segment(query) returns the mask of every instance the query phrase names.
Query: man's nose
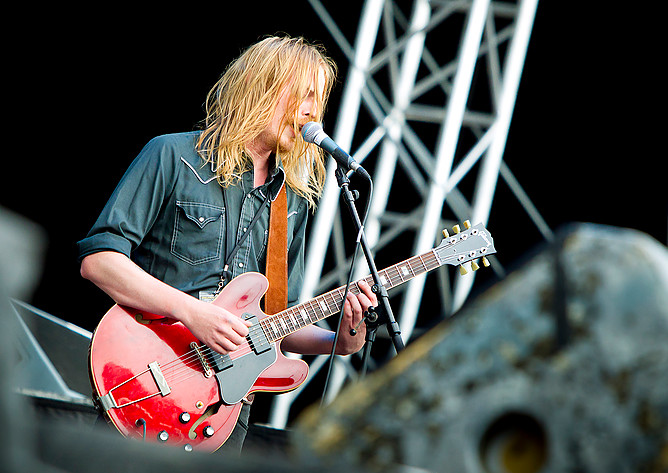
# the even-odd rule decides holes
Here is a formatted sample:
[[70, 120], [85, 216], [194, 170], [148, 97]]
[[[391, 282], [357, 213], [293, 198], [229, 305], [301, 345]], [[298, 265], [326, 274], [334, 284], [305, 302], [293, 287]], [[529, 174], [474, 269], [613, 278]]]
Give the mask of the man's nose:
[[300, 108], [301, 116], [307, 118], [311, 118], [315, 117], [317, 109], [315, 104], [312, 101], [308, 100], [304, 102], [303, 102], [301, 107]]

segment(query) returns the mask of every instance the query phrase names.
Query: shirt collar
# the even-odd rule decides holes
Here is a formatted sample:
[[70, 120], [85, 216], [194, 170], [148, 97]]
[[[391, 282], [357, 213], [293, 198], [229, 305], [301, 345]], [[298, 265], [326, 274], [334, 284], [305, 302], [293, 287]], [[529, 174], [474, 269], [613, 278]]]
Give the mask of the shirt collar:
[[[275, 164], [269, 172], [269, 178], [266, 184], [270, 194], [270, 200], [273, 202], [277, 197], [282, 187], [285, 183], [286, 176], [285, 175], [285, 171], [283, 167], [281, 158], [274, 155]], [[213, 160], [211, 160], [211, 172], [215, 177], [215, 168]]]
[[276, 164], [274, 168], [269, 171], [269, 178], [268, 187], [270, 195], [270, 198], [272, 202], [276, 199], [281, 189], [285, 183], [285, 171], [282, 165], [281, 157], [276, 157]]
[[[264, 184], [256, 188], [254, 192], [256, 192], [264, 198], [269, 192], [269, 199], [273, 202], [277, 197], [285, 183], [286, 178], [285, 172], [280, 159], [279, 157], [270, 169], [267, 179]], [[253, 189], [254, 183], [253, 172], [251, 170], [245, 172], [242, 177], [247, 192], [251, 189]]]

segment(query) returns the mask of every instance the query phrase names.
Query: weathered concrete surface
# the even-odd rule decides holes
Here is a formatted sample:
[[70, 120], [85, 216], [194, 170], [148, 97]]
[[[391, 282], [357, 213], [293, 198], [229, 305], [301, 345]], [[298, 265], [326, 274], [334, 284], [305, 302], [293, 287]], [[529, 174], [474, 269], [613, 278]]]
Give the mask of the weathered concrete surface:
[[455, 317], [431, 330], [379, 371], [347, 390], [327, 409], [312, 408], [301, 417], [294, 433], [295, 458], [315, 458], [327, 465], [352, 464], [370, 471], [398, 471], [404, 465], [429, 471], [476, 472], [514, 471], [649, 472], [668, 471], [668, 252], [665, 246], [644, 234], [630, 230], [582, 224], [562, 233], [557, 243], [545, 249], [468, 305]]

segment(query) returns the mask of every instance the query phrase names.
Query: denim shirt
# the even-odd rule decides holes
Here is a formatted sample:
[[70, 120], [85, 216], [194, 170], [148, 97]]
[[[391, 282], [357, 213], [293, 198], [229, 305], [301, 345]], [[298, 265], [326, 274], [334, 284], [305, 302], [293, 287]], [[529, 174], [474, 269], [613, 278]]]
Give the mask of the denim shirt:
[[[205, 298], [216, 290], [228, 255], [247, 228], [258, 210], [263, 212], [249, 236], [237, 252], [229, 268], [234, 276], [250, 271], [264, 273], [270, 211], [263, 204], [267, 193], [273, 202], [284, 183], [285, 175], [280, 165], [272, 172], [264, 185], [254, 188], [253, 171], [245, 172], [237, 184], [224, 189], [218, 183], [211, 165], [207, 165], [194, 149], [199, 131], [158, 136], [149, 142], [129, 167], [87, 236], [78, 242], [79, 258], [101, 251], [116, 251], [129, 257], [140, 267], [158, 279], [193, 296]], [[304, 262], [304, 242], [308, 211], [307, 201], [287, 188], [288, 216], [288, 305], [297, 303], [303, 280]]]

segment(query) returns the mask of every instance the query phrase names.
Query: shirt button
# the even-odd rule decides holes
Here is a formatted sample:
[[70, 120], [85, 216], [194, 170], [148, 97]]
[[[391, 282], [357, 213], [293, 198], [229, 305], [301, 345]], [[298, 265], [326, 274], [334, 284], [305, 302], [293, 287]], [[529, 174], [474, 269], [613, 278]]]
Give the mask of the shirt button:
[[205, 220], [204, 217], [199, 217], [198, 221], [199, 220], [201, 222], [203, 222]]
[[239, 263], [239, 267], [242, 268], [243, 268], [243, 263]]

